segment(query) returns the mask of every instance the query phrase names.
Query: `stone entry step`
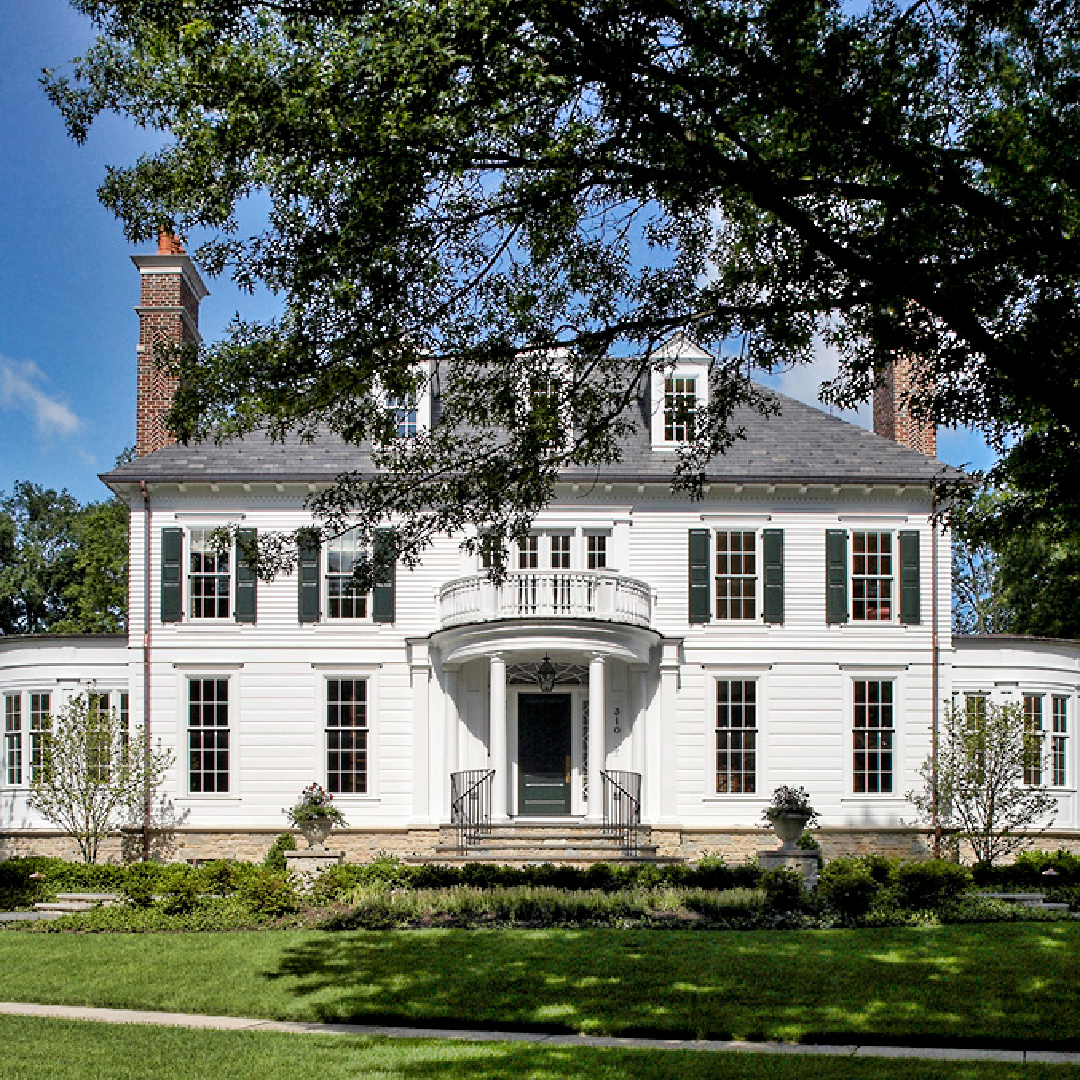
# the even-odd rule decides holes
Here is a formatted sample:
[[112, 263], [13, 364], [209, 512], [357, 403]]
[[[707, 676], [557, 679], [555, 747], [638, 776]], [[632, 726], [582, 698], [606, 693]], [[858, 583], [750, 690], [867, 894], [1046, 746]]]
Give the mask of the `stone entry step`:
[[651, 833], [647, 826], [638, 830], [639, 844], [635, 854], [627, 855], [621, 844], [600, 826], [579, 823], [551, 824], [528, 822], [495, 825], [465, 852], [458, 847], [458, 833], [456, 828], [445, 826], [440, 828], [438, 844], [432, 856], [411, 856], [404, 861], [415, 864], [438, 863], [456, 865], [475, 862], [503, 863], [516, 865], [548, 863], [586, 865], [601, 862], [621, 863], [656, 862], [677, 862], [682, 860], [658, 856], [656, 845], [651, 843]]
[[120, 896], [114, 893], [94, 893], [90, 892], [78, 893], [58, 893], [56, 902], [39, 902], [34, 905], [35, 910], [43, 912], [66, 913], [74, 913], [88, 910], [97, 906], [110, 906], [120, 903]]

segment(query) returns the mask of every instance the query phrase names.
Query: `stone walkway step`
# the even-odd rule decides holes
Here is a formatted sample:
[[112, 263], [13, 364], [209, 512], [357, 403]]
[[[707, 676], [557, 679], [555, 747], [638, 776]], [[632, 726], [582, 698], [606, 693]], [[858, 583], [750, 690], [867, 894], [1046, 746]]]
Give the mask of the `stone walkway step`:
[[111, 906], [120, 903], [120, 897], [116, 893], [92, 892], [70, 892], [66, 893], [58, 893], [56, 901], [35, 903], [34, 909], [41, 912], [61, 914], [83, 912], [97, 906]]
[[735, 1052], [767, 1054], [972, 1061], [995, 1061], [1020, 1064], [1032, 1062], [1080, 1066], [1080, 1052], [1027, 1049], [1006, 1049], [967, 1047], [931, 1047], [852, 1044], [800, 1044], [792, 1043], [593, 1036], [539, 1032], [351, 1024], [332, 1024], [91, 1007], [12, 1002], [0, 1002], [0, 1014], [112, 1023], [121, 1023], [223, 1030], [249, 1030], [350, 1035], [360, 1037], [443, 1040], [469, 1042], [516, 1042], [558, 1047], [574, 1046], [666, 1051]]

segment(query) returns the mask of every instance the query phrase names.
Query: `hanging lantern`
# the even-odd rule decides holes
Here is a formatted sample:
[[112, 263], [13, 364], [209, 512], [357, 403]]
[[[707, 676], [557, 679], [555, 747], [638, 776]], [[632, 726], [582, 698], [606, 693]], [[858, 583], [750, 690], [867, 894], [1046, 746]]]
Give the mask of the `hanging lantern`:
[[553, 689], [557, 672], [555, 667], [550, 660], [549, 656], [546, 654], [537, 669], [537, 678], [541, 693], [550, 693]]

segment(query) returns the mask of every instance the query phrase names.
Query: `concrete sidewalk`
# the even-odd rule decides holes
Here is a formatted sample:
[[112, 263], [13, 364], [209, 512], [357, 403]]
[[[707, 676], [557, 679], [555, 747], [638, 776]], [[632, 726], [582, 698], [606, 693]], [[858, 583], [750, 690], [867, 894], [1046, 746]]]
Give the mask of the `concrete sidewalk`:
[[455, 1041], [532, 1043], [553, 1046], [611, 1047], [620, 1049], [837, 1056], [868, 1058], [910, 1058], [956, 1061], [994, 1061], [1019, 1064], [1031, 1062], [1080, 1066], [1080, 1052], [846, 1044], [826, 1045], [762, 1042], [607, 1037], [515, 1031], [421, 1028], [399, 1026], [297, 1022], [223, 1016], [12, 1002], [0, 1002], [0, 1014], [113, 1023], [140, 1024], [220, 1030], [244, 1030], [353, 1035], [363, 1037], [451, 1040]]

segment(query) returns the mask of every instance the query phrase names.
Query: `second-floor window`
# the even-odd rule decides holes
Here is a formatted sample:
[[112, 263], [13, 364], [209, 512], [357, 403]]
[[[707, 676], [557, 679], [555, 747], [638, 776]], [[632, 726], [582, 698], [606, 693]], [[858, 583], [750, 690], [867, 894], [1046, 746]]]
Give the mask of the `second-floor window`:
[[717, 531], [714, 536], [715, 550], [715, 606], [716, 618], [721, 620], [742, 619], [752, 620], [756, 618], [757, 566], [756, 535], [755, 531]]
[[888, 621], [892, 618], [893, 604], [893, 535], [888, 532], [855, 531], [852, 535], [852, 621]]
[[230, 594], [231, 590], [230, 553], [227, 548], [220, 550], [213, 538], [213, 530], [200, 528], [191, 529], [189, 543], [189, 608], [192, 619], [227, 619], [230, 614]]
[[362, 619], [368, 616], [368, 593], [359, 590], [353, 577], [354, 570], [364, 557], [364, 550], [360, 545], [358, 531], [352, 529], [326, 542], [326, 560], [327, 616], [332, 619]]

